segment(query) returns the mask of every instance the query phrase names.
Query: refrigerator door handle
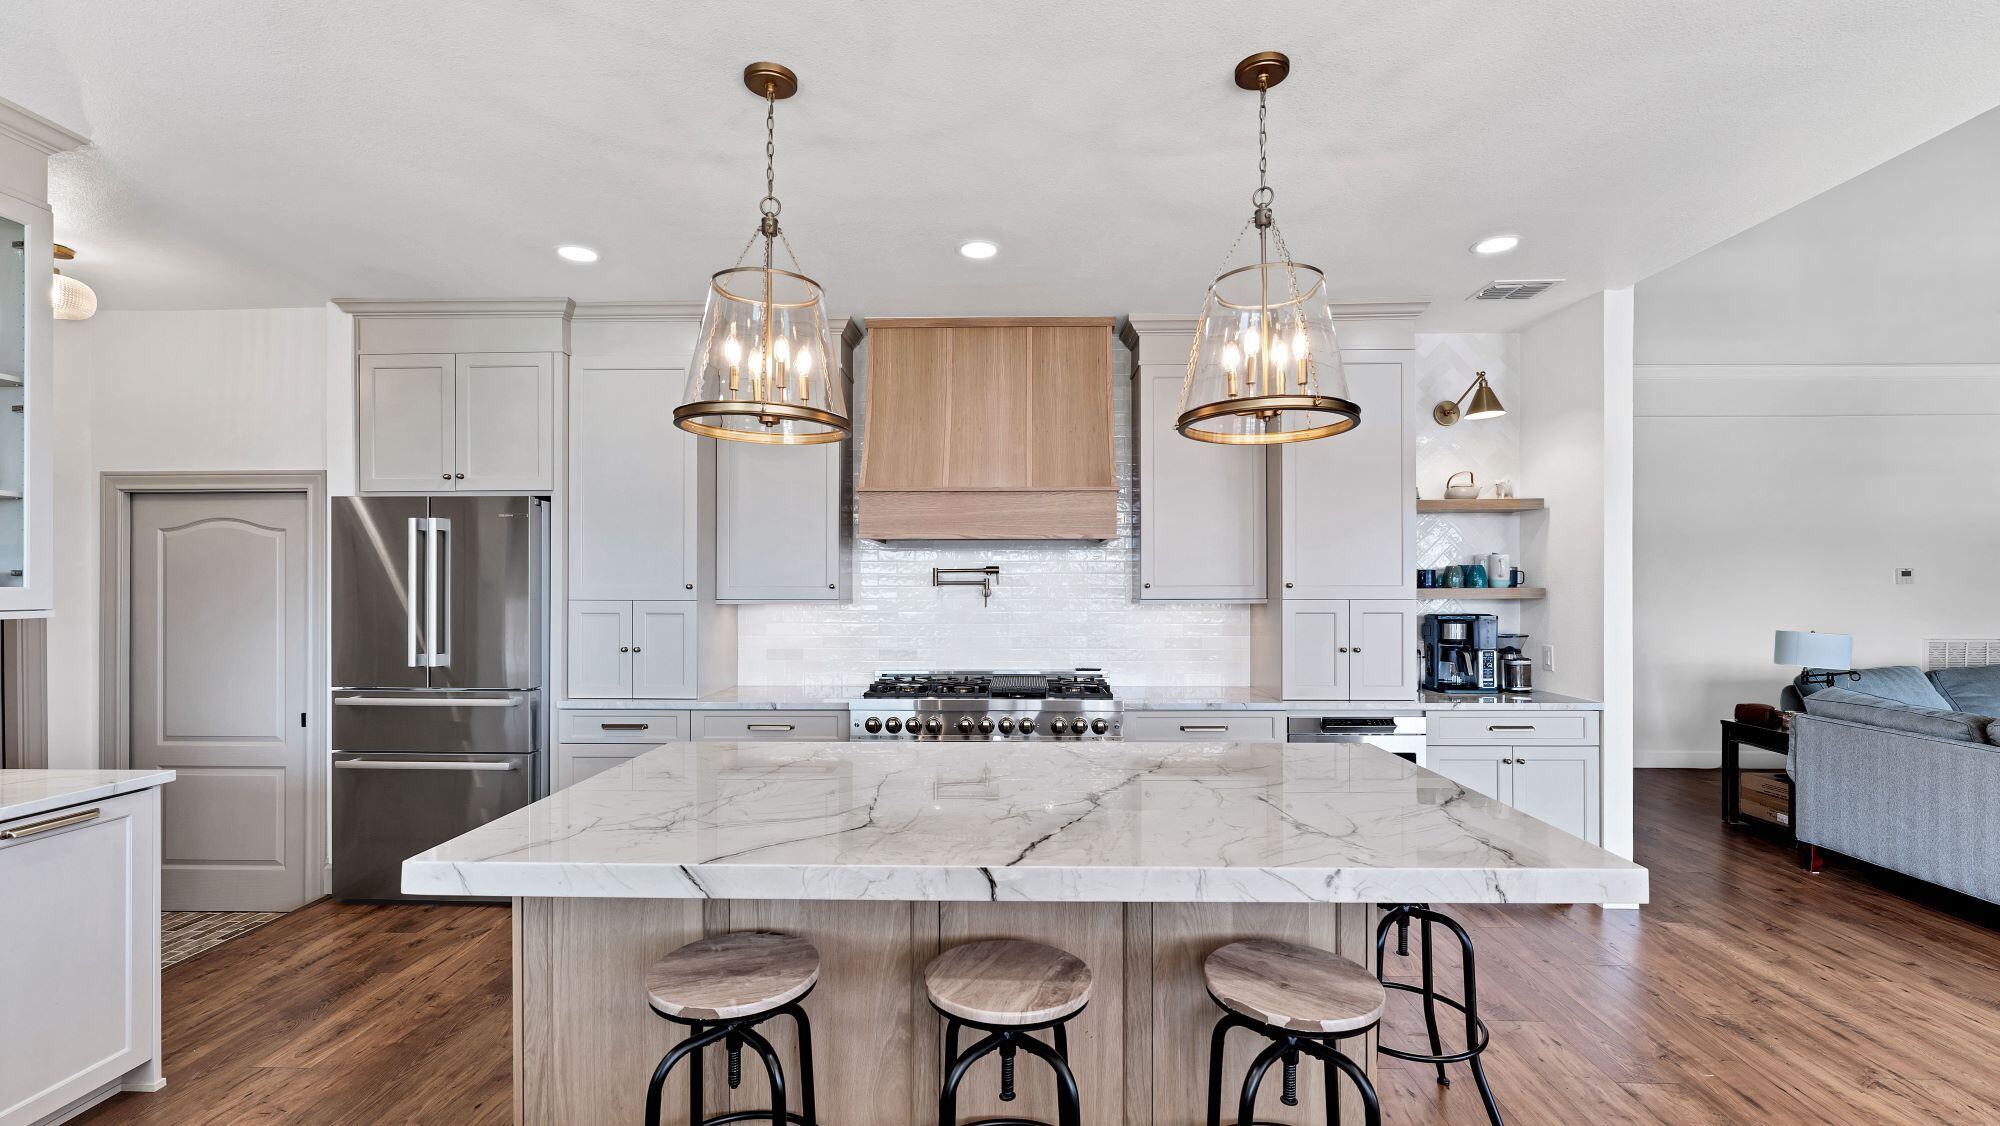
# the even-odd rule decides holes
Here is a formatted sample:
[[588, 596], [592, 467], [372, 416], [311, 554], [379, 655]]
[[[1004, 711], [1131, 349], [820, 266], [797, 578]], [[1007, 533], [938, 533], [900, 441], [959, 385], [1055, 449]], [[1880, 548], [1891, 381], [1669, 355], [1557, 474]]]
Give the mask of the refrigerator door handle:
[[435, 611], [442, 621], [442, 629], [432, 634], [433, 666], [446, 668], [451, 664], [452, 630], [453, 537], [451, 519], [432, 517], [431, 563], [433, 587], [439, 589], [438, 598], [442, 608]]
[[521, 705], [527, 698], [522, 696], [495, 697], [386, 697], [338, 696], [334, 702], [336, 706], [426, 707], [433, 708], [509, 708]]
[[419, 638], [419, 613], [417, 604], [420, 588], [419, 542], [423, 534], [423, 517], [409, 517], [407, 533], [407, 566], [404, 604], [407, 627], [407, 667], [421, 667], [425, 664]]
[[432, 761], [408, 760], [342, 759], [334, 762], [335, 769], [344, 770], [388, 770], [411, 771], [478, 772], [511, 772], [517, 769], [517, 764], [510, 762], [482, 761]]

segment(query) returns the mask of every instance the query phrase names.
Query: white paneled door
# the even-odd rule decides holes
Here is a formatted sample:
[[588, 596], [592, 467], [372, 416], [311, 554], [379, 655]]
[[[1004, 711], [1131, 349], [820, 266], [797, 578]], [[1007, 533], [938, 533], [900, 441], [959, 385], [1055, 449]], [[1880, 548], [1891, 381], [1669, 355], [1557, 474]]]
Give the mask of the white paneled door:
[[130, 735], [132, 766], [179, 771], [162, 798], [162, 906], [171, 910], [288, 910], [310, 899], [306, 841], [308, 658], [309, 506], [305, 493], [275, 492], [136, 493], [132, 498], [130, 613], [131, 664]]

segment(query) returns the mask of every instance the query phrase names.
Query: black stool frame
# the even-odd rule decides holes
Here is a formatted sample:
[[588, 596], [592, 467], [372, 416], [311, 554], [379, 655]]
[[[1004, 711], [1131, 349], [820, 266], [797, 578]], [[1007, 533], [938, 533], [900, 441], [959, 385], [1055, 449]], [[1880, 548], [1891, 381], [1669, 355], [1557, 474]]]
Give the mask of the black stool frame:
[[[689, 1037], [670, 1050], [657, 1065], [649, 1084], [644, 1126], [658, 1126], [665, 1083], [672, 1068], [684, 1058], [690, 1059], [690, 1123], [694, 1126], [720, 1126], [731, 1123], [767, 1120], [775, 1126], [817, 1126], [810, 1023], [800, 1004], [810, 993], [811, 989], [782, 1006], [752, 1016], [720, 1020], [693, 1020], [654, 1011], [665, 1019], [690, 1028]], [[740, 1082], [740, 1049], [745, 1044], [755, 1051], [764, 1065], [773, 1105], [769, 1109], [734, 1112], [705, 1118], [702, 1049], [724, 1041], [729, 1053], [729, 1085], [733, 1090]], [[797, 1033], [803, 1115], [787, 1110], [787, 1084], [774, 1048], [753, 1026], [780, 1015], [792, 1017]]]
[[[1055, 1020], [1023, 1025], [997, 1025], [973, 1021], [937, 1010], [946, 1019], [943, 1056], [945, 1078], [939, 1095], [939, 1126], [958, 1126], [956, 1093], [965, 1076], [978, 1060], [996, 1051], [1001, 1053], [1002, 1081], [1000, 1100], [1010, 1102], [1014, 1100], [1014, 1064], [1017, 1051], [1025, 1050], [1048, 1063], [1056, 1079], [1059, 1126], [1081, 1126], [1080, 1094], [1067, 1059], [1066, 1022], [1084, 1011], [1082, 1007]], [[976, 1120], [964, 1126], [1049, 1126], [1037, 1120], [1003, 1116]], [[988, 1033], [962, 1052], [958, 1049], [960, 1029], [971, 1028]], [[1053, 1047], [1028, 1034], [1043, 1029], [1053, 1029]]]
[[[1479, 1058], [1490, 1042], [1490, 1033], [1478, 1015], [1475, 952], [1471, 937], [1458, 922], [1424, 904], [1385, 905], [1386, 913], [1378, 924], [1376, 939], [1378, 978], [1384, 987], [1422, 996], [1430, 1050], [1428, 1054], [1396, 1049], [1378, 1041], [1378, 1052], [1403, 1060], [1435, 1065], [1440, 1086], [1451, 1085], [1444, 1066], [1462, 1062], [1469, 1063], [1491, 1126], [1502, 1126], [1503, 1119]], [[1459, 942], [1462, 954], [1462, 1000], [1440, 994], [1435, 987], [1432, 940], [1433, 923], [1449, 929]], [[1398, 956], [1408, 956], [1408, 928], [1412, 919], [1421, 923], [1421, 985], [1387, 980], [1386, 941], [1390, 926], [1398, 927]], [[1464, 1014], [1466, 1049], [1456, 1052], [1443, 1051], [1436, 1008], [1440, 1003]]]
[[1272, 1041], [1252, 1061], [1239, 1094], [1236, 1126], [1273, 1126], [1253, 1116], [1260, 1086], [1272, 1065], [1282, 1061], [1284, 1086], [1281, 1101], [1288, 1106], [1297, 1106], [1297, 1064], [1302, 1053], [1323, 1062], [1328, 1126], [1339, 1126], [1341, 1110], [1339, 1075], [1344, 1073], [1353, 1080], [1363, 1100], [1366, 1126], [1380, 1126], [1380, 1099], [1362, 1067], [1337, 1047], [1338, 1040], [1364, 1035], [1374, 1024], [1338, 1034], [1313, 1034], [1258, 1022], [1225, 1008], [1211, 1035], [1207, 1126], [1222, 1126], [1222, 1075], [1227, 1033], [1233, 1028], [1245, 1028]]

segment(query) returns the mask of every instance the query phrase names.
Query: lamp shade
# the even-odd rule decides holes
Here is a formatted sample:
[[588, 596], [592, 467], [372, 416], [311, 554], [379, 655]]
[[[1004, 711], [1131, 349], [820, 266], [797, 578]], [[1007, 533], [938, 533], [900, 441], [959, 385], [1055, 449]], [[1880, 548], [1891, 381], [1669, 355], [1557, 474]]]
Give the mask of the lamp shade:
[[50, 297], [55, 319], [70, 321], [88, 320], [97, 310], [97, 298], [93, 290], [83, 282], [57, 272], [53, 278]]
[[1780, 630], [1775, 633], [1774, 662], [1780, 665], [1822, 669], [1846, 670], [1851, 668], [1852, 639], [1850, 635], [1787, 630]]
[[1470, 402], [1465, 409], [1464, 418], [1471, 420], [1496, 417], [1506, 414], [1505, 409], [1483, 374], [1478, 380]]

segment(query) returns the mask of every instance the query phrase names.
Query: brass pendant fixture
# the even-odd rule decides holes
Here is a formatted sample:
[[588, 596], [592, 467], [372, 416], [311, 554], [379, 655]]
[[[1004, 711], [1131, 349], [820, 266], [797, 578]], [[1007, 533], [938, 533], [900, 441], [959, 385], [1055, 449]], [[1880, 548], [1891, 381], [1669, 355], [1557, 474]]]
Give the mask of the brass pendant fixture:
[[[1271, 444], [1307, 440], [1344, 433], [1360, 425], [1360, 407], [1349, 398], [1322, 270], [1293, 260], [1272, 211], [1273, 192], [1266, 182], [1266, 115], [1268, 91], [1288, 77], [1290, 65], [1286, 55], [1273, 51], [1254, 54], [1236, 64], [1235, 81], [1240, 88], [1257, 91], [1259, 102], [1259, 185], [1252, 197], [1253, 211], [1209, 288], [1195, 336], [1181, 398], [1177, 430], [1188, 438], [1224, 444]], [[1246, 235], [1255, 229], [1259, 256], [1254, 264], [1231, 268], [1229, 262]]]
[[[778, 223], [781, 205], [774, 191], [775, 103], [798, 93], [797, 75], [779, 63], [755, 62], [744, 69], [745, 87], [766, 102], [766, 192], [759, 204], [760, 222], [734, 266], [712, 275], [683, 402], [673, 413], [677, 427], [713, 438], [768, 444], [818, 444], [844, 440], [851, 428], [828, 328], [823, 289], [802, 271]], [[742, 264], [760, 238], [762, 243], [762, 266]], [[790, 270], [776, 265], [776, 250], [782, 244]]]

